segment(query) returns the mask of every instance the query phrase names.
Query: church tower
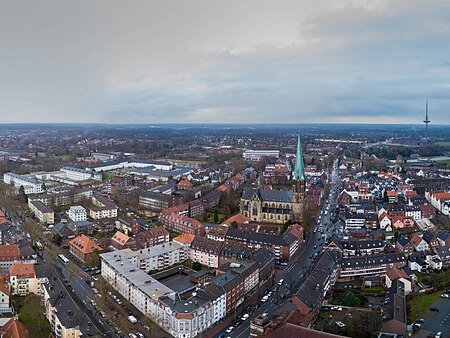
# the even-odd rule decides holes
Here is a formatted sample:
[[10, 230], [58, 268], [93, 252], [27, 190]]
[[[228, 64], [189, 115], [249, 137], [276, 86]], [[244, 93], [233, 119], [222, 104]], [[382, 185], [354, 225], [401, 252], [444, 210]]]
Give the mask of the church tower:
[[300, 135], [298, 135], [298, 140], [295, 166], [293, 176], [294, 183], [292, 187], [292, 197], [293, 203], [292, 207], [293, 221], [303, 221], [303, 216], [305, 200], [305, 178], [303, 158], [302, 148], [300, 139]]

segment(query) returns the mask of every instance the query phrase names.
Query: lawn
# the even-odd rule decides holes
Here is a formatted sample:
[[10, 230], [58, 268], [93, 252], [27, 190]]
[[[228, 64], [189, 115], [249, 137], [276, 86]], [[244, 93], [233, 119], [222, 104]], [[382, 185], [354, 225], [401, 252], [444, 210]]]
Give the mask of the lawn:
[[347, 162], [351, 162], [351, 163], [359, 161], [359, 159], [350, 157], [347, 156], [346, 159]]
[[436, 142], [433, 144], [446, 147], [450, 147], [450, 141], [442, 141], [440, 142]]
[[409, 300], [409, 304], [411, 308], [410, 316], [411, 318], [411, 322], [415, 322], [418, 318], [422, 317], [435, 302], [440, 299], [440, 295], [442, 294], [442, 291], [438, 291], [430, 294], [422, 294], [415, 297]]
[[384, 288], [381, 286], [376, 286], [371, 288], [369, 287], [365, 287], [364, 283], [361, 288], [361, 292], [371, 294], [377, 294], [384, 293], [386, 292]]
[[[208, 212], [206, 215], [206, 223], [210, 223], [214, 224], [214, 212]], [[219, 224], [223, 221], [225, 220], [225, 215], [220, 213], [218, 215], [218, 220], [217, 224]]]
[[44, 307], [41, 303], [41, 297], [31, 294], [25, 297], [13, 297], [12, 302], [19, 316], [20, 321], [24, 324], [29, 332], [30, 337], [43, 337], [47, 338], [51, 332], [51, 328], [49, 323], [44, 315], [45, 311]]

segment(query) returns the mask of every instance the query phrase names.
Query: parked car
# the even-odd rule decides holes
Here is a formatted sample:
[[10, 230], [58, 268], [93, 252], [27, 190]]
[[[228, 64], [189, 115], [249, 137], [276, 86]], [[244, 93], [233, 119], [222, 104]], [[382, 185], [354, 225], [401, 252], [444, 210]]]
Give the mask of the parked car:
[[279, 286], [282, 286], [284, 283], [284, 279], [280, 279], [278, 283]]
[[262, 297], [261, 302], [263, 303], [267, 302], [267, 301], [269, 298], [267, 295]]
[[441, 298], [447, 298], [447, 300], [450, 296], [450, 294], [444, 293], [442, 295], [441, 293]]
[[231, 326], [227, 328], [226, 333], [230, 333], [235, 329], [234, 326]]
[[249, 318], [249, 314], [248, 313], [244, 313], [241, 318], [242, 321], [244, 321], [248, 319]]
[[439, 309], [435, 307], [430, 307], [429, 310], [435, 312], [439, 312]]

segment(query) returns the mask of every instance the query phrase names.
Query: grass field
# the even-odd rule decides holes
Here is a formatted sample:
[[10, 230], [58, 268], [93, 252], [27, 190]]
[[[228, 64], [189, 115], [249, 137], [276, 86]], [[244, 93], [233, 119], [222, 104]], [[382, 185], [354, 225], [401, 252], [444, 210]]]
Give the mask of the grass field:
[[423, 294], [416, 296], [414, 300], [410, 299], [409, 304], [411, 307], [411, 322], [415, 322], [418, 318], [422, 317], [435, 302], [439, 299], [441, 294], [442, 294], [442, 291], [438, 291], [430, 294]]
[[13, 297], [12, 302], [19, 316], [20, 321], [24, 324], [28, 331], [29, 331], [30, 337], [43, 338], [47, 338], [51, 332], [51, 328], [49, 324], [44, 315], [45, 310], [42, 304], [39, 296], [31, 294], [25, 297]]
[[[209, 223], [215, 223], [214, 220], [214, 212], [208, 212], [206, 216], [206, 222]], [[218, 215], [218, 220], [217, 224], [219, 224], [223, 221], [225, 220], [225, 215], [224, 215], [220, 213]]]
[[440, 142], [436, 142], [433, 144], [446, 147], [450, 147], [450, 141], [442, 141]]

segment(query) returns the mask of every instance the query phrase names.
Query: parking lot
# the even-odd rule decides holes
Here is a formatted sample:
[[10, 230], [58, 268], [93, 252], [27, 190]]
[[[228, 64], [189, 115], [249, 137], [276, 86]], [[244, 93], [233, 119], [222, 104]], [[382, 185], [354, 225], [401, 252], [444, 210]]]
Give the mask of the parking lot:
[[428, 310], [423, 318], [426, 322], [422, 324], [422, 330], [428, 331], [433, 334], [438, 332], [442, 332], [442, 337], [450, 337], [450, 300], [441, 298], [431, 306], [439, 310], [439, 312], [433, 311]]

